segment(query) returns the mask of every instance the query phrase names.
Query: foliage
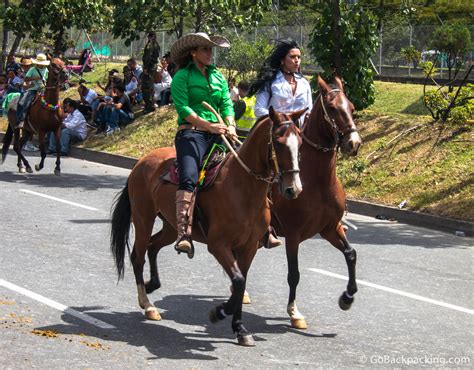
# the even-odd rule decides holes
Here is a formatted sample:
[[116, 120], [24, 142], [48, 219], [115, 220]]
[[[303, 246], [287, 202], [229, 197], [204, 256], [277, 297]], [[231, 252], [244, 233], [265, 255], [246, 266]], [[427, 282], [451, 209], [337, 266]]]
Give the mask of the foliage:
[[248, 41], [240, 37], [232, 37], [230, 41], [232, 46], [225, 56], [223, 66], [227, 69], [229, 78], [234, 77], [238, 77], [241, 79], [248, 79], [252, 73], [258, 70], [263, 63], [266, 56], [270, 54], [271, 46], [265, 38], [259, 38], [255, 41]]
[[401, 49], [401, 53], [405, 58], [408, 64], [412, 64], [416, 68], [421, 58], [421, 52], [417, 50], [414, 46], [408, 46], [410, 47], [403, 48]]
[[420, 62], [419, 65], [422, 69], [425, 76], [428, 77], [433, 78], [438, 72], [438, 67], [437, 69], [432, 61], [422, 61], [424, 62]]
[[340, 20], [334, 21], [332, 5], [327, 2], [320, 3], [321, 16], [314, 27], [309, 45], [311, 52], [325, 72], [326, 77], [331, 79], [333, 72], [340, 74], [345, 80], [345, 91], [358, 110], [365, 108], [374, 102], [373, 70], [369, 58], [375, 53], [378, 41], [375, 20], [371, 13], [365, 10], [358, 4], [350, 6], [335, 0], [339, 4], [340, 14]]
[[462, 65], [464, 56], [471, 46], [471, 37], [469, 29], [465, 26], [457, 24], [447, 24], [436, 28], [432, 36], [431, 45], [436, 51], [446, 54], [447, 58], [446, 58], [449, 76], [449, 79], [451, 79], [452, 68], [456, 69], [454, 76], [455, 77], [459, 69]]
[[468, 120], [474, 119], [474, 84], [468, 84], [465, 86], [461, 87], [459, 93], [445, 91], [442, 89], [435, 90], [427, 92], [424, 97], [424, 103], [432, 113], [434, 119], [446, 121], [456, 125], [468, 125]]
[[209, 0], [189, 1], [185, 0], [173, 1], [131, 0], [126, 2], [119, 0], [109, 0], [114, 7], [114, 23], [112, 31], [115, 36], [124, 38], [127, 44], [139, 38], [140, 32], [144, 32], [162, 27], [180, 38], [188, 29], [192, 32], [219, 32], [225, 27], [248, 27], [255, 26], [263, 17], [265, 11], [271, 9], [271, 0], [244, 0], [240, 1], [222, 0]]
[[110, 15], [110, 8], [106, 6], [106, 0], [85, 1], [81, 0], [22, 0], [18, 5], [10, 5], [6, 10], [4, 17], [4, 26], [12, 30], [15, 34], [24, 37], [28, 32], [35, 42], [46, 43], [56, 55], [63, 52], [69, 47], [70, 43], [67, 37], [67, 32], [70, 28], [75, 27], [79, 29], [84, 29], [93, 32], [104, 28]]

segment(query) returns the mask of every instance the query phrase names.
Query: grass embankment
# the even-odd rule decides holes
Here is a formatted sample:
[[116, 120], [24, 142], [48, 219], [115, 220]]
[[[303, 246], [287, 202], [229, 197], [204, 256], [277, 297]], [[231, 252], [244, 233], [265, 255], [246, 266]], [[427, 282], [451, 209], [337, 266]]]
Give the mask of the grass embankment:
[[[422, 103], [422, 86], [382, 82], [376, 82], [376, 102], [368, 109], [357, 114], [358, 127], [364, 143], [356, 158], [341, 158], [338, 163], [338, 172], [346, 190], [348, 197], [387, 205], [396, 206], [403, 201], [407, 201], [406, 209], [464, 220], [474, 221], [474, 202], [472, 160], [474, 156], [471, 131], [450, 126], [440, 131], [439, 124], [433, 123]], [[139, 157], [158, 147], [172, 145], [176, 128], [176, 113], [172, 107], [159, 109], [156, 113], [141, 116], [138, 112], [135, 122], [112, 137], [92, 136], [80, 146], [87, 148], [135, 157]], [[97, 65], [95, 71], [84, 75], [93, 87], [97, 80], [106, 81], [106, 69], [117, 68], [120, 72], [123, 65], [110, 64], [106, 66]], [[76, 89], [71, 89], [64, 93], [71, 97], [77, 94]], [[5, 128], [5, 121], [0, 125], [0, 130]]]

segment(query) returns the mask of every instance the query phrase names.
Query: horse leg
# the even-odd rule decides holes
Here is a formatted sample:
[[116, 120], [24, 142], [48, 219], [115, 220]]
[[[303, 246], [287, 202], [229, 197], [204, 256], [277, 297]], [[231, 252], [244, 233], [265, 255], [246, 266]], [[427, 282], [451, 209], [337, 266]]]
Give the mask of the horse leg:
[[343, 253], [347, 264], [349, 278], [348, 279], [347, 290], [339, 297], [339, 307], [343, 310], [349, 310], [354, 300], [354, 294], [358, 291], [356, 279], [356, 267], [357, 255], [356, 250], [352, 247], [348, 241], [341, 223], [339, 223], [336, 228], [328, 231], [322, 232], [321, 235], [335, 247]]
[[300, 278], [298, 259], [299, 243], [296, 238], [290, 236], [286, 236], [285, 241], [288, 270], [287, 281], [289, 285], [289, 296], [287, 308], [287, 313], [290, 315], [291, 327], [298, 329], [307, 329], [307, 324], [305, 318], [299, 311], [296, 305], [296, 291]]
[[245, 254], [237, 254], [237, 263], [240, 267], [245, 280], [244, 283], [244, 293], [236, 311], [234, 313], [232, 321], [232, 327], [233, 331], [237, 334], [238, 344], [245, 346], [253, 346], [255, 345], [253, 337], [251, 333], [244, 327], [242, 319], [242, 306], [244, 297], [246, 292], [245, 287], [247, 276], [247, 274], [258, 247], [256, 242], [255, 248], [244, 248]]
[[[18, 128], [16, 128], [14, 144], [14, 150], [17, 154], [18, 158], [17, 165], [21, 174], [26, 172], [30, 173], [34, 173], [26, 158], [23, 154], [22, 150], [26, 142], [32, 138], [32, 134], [25, 130], [20, 136], [21, 130]], [[22, 168], [24, 164], [25, 168]]]
[[44, 162], [46, 155], [46, 151], [44, 145], [44, 139], [45, 133], [41, 131], [39, 132], [38, 133], [38, 137], [40, 153], [41, 159], [40, 158], [40, 163], [35, 165], [35, 169], [36, 171], [40, 171], [44, 166]]
[[131, 257], [131, 259], [136, 281], [138, 294], [138, 301], [141, 308], [145, 310], [145, 317], [148, 319], [158, 321], [162, 319], [156, 307], [148, 300], [143, 275], [143, 268], [145, 261], [145, 256], [152, 231], [154, 218], [152, 217], [148, 219], [134, 219], [135, 233], [135, 241]]
[[[210, 311], [209, 316], [210, 322], [215, 323], [224, 319], [228, 316], [237, 314], [241, 312], [243, 295], [245, 290], [245, 284], [246, 280], [230, 248], [229, 247], [213, 248], [208, 247], [210, 252], [211, 252], [227, 273], [231, 280], [232, 286], [232, 293], [228, 301], [215, 307]], [[245, 328], [240, 320], [235, 326], [234, 324], [235, 317], [232, 323], [233, 329], [237, 334], [238, 342], [240, 345], [253, 346], [254, 344], [253, 337]]]
[[152, 236], [148, 246], [148, 256], [150, 267], [150, 280], [145, 283], [146, 294], [150, 294], [155, 290], [161, 287], [157, 265], [157, 255], [160, 250], [164, 247], [171, 244], [175, 241], [177, 237], [177, 233], [175, 229], [165, 220], [163, 220], [163, 228], [157, 233]]

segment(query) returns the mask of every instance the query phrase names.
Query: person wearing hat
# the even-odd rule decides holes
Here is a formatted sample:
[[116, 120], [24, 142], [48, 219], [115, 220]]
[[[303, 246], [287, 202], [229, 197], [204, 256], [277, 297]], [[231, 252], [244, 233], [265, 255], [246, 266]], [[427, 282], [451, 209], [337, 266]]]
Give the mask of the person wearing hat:
[[31, 60], [34, 66], [29, 69], [25, 75], [24, 80], [28, 87], [25, 93], [19, 101], [18, 103], [16, 115], [17, 115], [17, 127], [22, 127], [26, 112], [37, 93], [46, 82], [48, 77], [48, 71], [47, 67], [50, 63], [45, 54], [39, 53], [36, 58]]
[[144, 102], [145, 106], [144, 109], [144, 113], [147, 113], [155, 111], [154, 94], [154, 77], [158, 60], [160, 53], [160, 47], [157, 41], [155, 32], [152, 31], [148, 33], [147, 42], [144, 48], [144, 51], [142, 59], [143, 63], [143, 72], [141, 75], [141, 88]]
[[[179, 252], [187, 253], [191, 258], [194, 250], [191, 238], [192, 218], [199, 168], [204, 156], [215, 142], [220, 141], [220, 134], [236, 135], [235, 131], [234, 112], [226, 79], [218, 69], [212, 64], [212, 53], [213, 47], [219, 47], [226, 48], [230, 47], [228, 40], [219, 36], [209, 36], [204, 33], [192, 33], [184, 36], [176, 41], [171, 48], [171, 58], [177, 65], [179, 69], [175, 74], [171, 83], [171, 92], [178, 116], [178, 129], [175, 139], [175, 143], [179, 173], [179, 184], [176, 196], [177, 229], [178, 235], [175, 249]], [[217, 118], [201, 104], [205, 101], [211, 105], [224, 119], [227, 124], [219, 124]]]

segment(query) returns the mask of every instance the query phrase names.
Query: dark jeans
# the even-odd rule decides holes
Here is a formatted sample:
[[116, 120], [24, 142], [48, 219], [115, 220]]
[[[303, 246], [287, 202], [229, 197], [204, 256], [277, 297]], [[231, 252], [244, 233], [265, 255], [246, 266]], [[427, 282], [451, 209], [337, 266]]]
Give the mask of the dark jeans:
[[16, 114], [17, 118], [17, 121], [23, 121], [25, 117], [25, 114], [27, 110], [31, 104], [33, 100], [36, 95], [37, 91], [26, 91], [21, 97], [18, 103], [17, 108]]
[[178, 190], [194, 191], [197, 185], [200, 168], [203, 162], [204, 157], [215, 142], [220, 143], [220, 138], [218, 135], [196, 130], [187, 129], [178, 131], [175, 138], [175, 143], [179, 173], [179, 183]]

